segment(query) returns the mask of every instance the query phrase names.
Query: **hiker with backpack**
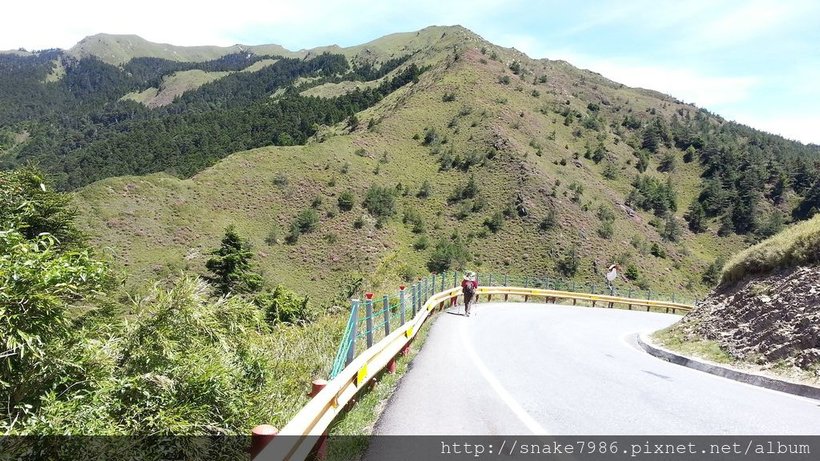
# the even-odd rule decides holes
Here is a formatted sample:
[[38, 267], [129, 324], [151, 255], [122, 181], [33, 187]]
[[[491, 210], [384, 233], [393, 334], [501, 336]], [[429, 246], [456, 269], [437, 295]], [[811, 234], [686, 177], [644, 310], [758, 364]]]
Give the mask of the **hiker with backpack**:
[[[616, 280], [619, 274], [617, 272], [621, 270], [621, 266], [617, 263], [614, 263], [608, 267], [605, 277], [611, 296], [615, 296], [615, 287], [613, 282]], [[622, 274], [620, 275], [624, 282], [629, 283], [625, 276]]]
[[470, 315], [470, 308], [475, 298], [478, 285], [476, 273], [467, 271], [465, 274], [461, 284], [465, 308], [465, 315], [469, 317]]

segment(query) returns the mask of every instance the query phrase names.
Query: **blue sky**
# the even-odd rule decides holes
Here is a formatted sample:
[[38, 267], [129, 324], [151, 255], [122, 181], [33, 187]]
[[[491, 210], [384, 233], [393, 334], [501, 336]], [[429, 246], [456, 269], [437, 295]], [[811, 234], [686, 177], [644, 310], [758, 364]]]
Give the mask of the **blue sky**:
[[682, 1], [647, 0], [599, 1], [448, 0], [404, 2], [352, 0], [341, 1], [315, 0], [286, 1], [232, 0], [211, 8], [208, 3], [140, 0], [126, 9], [108, 0], [79, 0], [71, 1], [38, 1], [35, 13], [25, 2], [3, 7], [7, 20], [0, 31], [0, 49], [69, 47], [85, 36], [101, 32], [137, 34], [151, 41], [185, 45], [216, 45], [277, 43], [294, 50], [336, 43], [342, 46], [359, 44], [389, 33], [416, 30], [431, 25], [462, 24], [495, 44], [520, 49], [535, 58], [564, 59], [579, 67], [590, 69], [621, 83], [662, 91], [731, 119], [794, 139], [820, 144], [820, 2], [810, 0]]

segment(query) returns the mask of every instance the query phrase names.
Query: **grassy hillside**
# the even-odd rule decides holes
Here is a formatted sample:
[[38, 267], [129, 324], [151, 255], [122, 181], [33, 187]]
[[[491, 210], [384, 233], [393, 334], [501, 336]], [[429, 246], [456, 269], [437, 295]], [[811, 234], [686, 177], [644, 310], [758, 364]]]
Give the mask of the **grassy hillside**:
[[[699, 193], [700, 165], [679, 160], [673, 172], [657, 172], [662, 153], [670, 152], [680, 160], [684, 153], [675, 147], [664, 147], [650, 158], [647, 174], [663, 182], [669, 176], [677, 191], [678, 208], [674, 215], [681, 231], [678, 242], [665, 241], [658, 232], [665, 225], [650, 212], [628, 209], [623, 203], [633, 187], [636, 133], [619, 127], [624, 113], [642, 120], [694, 112], [698, 109], [654, 93], [628, 88], [562, 62], [532, 60], [515, 51], [492, 46], [462, 28], [436, 29], [389, 38], [384, 52], [415, 49], [415, 40], [426, 40], [412, 61], [433, 67], [416, 83], [403, 88], [358, 115], [359, 124], [351, 132], [344, 126], [324, 128], [304, 147], [268, 147], [238, 153], [185, 181], [165, 175], [111, 178], [77, 191], [77, 200], [89, 233], [130, 271], [134, 284], [181, 270], [203, 271], [207, 251], [215, 247], [226, 225], [232, 224], [253, 243], [257, 262], [268, 279], [327, 301], [345, 281], [360, 274], [372, 285], [394, 286], [423, 273], [437, 243], [458, 234], [473, 258], [467, 265], [477, 270], [536, 275], [560, 276], [556, 263], [576, 249], [579, 256], [576, 280], [601, 283], [596, 270], [615, 260], [634, 267], [632, 287], [697, 294], [707, 290], [699, 275], [717, 256], [726, 256], [746, 245], [740, 236], [716, 237], [717, 223], [711, 221], [708, 232], [694, 234], [685, 229], [685, 205]], [[396, 190], [396, 214], [382, 225], [362, 208], [362, 201], [371, 184]], [[297, 215], [314, 205], [320, 217], [317, 229], [290, 245], [284, 240]], [[449, 201], [455, 188], [465, 186], [472, 176], [480, 191], [475, 197]], [[353, 191], [356, 205], [351, 212], [340, 211], [336, 202], [344, 191]], [[584, 152], [600, 143], [606, 148], [605, 162], [584, 158]], [[416, 196], [426, 180], [432, 190], [428, 199]], [[540, 225], [552, 211], [557, 221], [552, 227]], [[593, 115], [601, 121], [588, 128], [582, 122]], [[412, 221], [421, 221], [423, 231], [414, 234]], [[602, 218], [611, 222], [611, 231], [602, 230]], [[492, 231], [494, 216], [500, 216], [500, 227]], [[516, 75], [509, 67], [515, 61], [521, 66]], [[569, 124], [561, 112], [571, 109]], [[411, 222], [402, 224], [405, 213]]]
[[159, 88], [150, 88], [138, 93], [130, 93], [123, 96], [123, 99], [129, 99], [143, 104], [150, 108], [160, 107], [170, 104], [177, 97], [188, 91], [195, 89], [205, 84], [223, 77], [229, 72], [207, 72], [200, 70], [188, 70], [174, 73], [164, 77]]
[[172, 61], [193, 62], [200, 62], [212, 60], [231, 54], [242, 52], [248, 52], [261, 55], [277, 55], [289, 57], [300, 57], [300, 53], [293, 53], [278, 45], [269, 45], [253, 46], [235, 45], [227, 47], [209, 46], [176, 46], [169, 44], [151, 42], [136, 35], [98, 34], [84, 38], [69, 50], [69, 55], [79, 58], [94, 56], [107, 63], [115, 65], [123, 64], [136, 57], [147, 57], [167, 59]]
[[816, 265], [820, 260], [820, 214], [807, 221], [802, 222], [791, 227], [771, 238], [757, 244], [733, 256], [723, 268], [721, 282], [727, 284], [741, 280], [751, 275], [765, 274], [789, 267], [801, 265], [805, 266]]

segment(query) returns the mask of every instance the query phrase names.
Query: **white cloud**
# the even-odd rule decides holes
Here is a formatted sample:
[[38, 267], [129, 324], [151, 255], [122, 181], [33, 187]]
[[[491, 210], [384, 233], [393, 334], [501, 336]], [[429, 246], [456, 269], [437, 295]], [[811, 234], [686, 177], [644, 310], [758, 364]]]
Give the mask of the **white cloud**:
[[684, 101], [704, 107], [709, 107], [743, 101], [749, 98], [759, 83], [759, 78], [751, 76], [738, 76], [710, 75], [691, 68], [676, 67], [662, 64], [651, 64], [631, 59], [606, 59], [580, 54], [566, 50], [541, 50], [537, 41], [527, 36], [507, 36], [508, 43], [533, 57], [564, 60], [576, 66], [596, 72], [616, 82], [630, 86], [655, 90], [665, 93]]
[[820, 116], [810, 113], [789, 113], [789, 115], [775, 115], [767, 114], [763, 115], [752, 113], [739, 112], [735, 115], [720, 114], [728, 119], [771, 133], [777, 134], [789, 139], [796, 140], [805, 143], [811, 143], [820, 145]]
[[817, 4], [803, 0], [797, 0], [788, 2], [768, 0], [755, 0], [736, 3], [720, 8], [721, 4], [717, 4], [689, 27], [685, 38], [678, 43], [680, 48], [699, 53], [706, 49], [726, 48], [753, 40], [764, 39], [768, 36], [804, 23], [817, 12]]

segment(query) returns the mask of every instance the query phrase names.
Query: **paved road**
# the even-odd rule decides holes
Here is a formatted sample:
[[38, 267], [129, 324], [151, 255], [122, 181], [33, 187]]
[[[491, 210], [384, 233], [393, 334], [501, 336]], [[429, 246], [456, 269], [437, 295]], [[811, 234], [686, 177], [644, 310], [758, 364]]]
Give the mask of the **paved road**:
[[653, 331], [674, 323], [678, 316], [613, 309], [596, 309], [553, 305], [481, 303], [471, 318], [446, 313], [438, 317], [422, 350], [418, 353], [375, 427], [374, 434], [453, 435], [584, 435], [809, 434], [820, 434], [820, 402], [747, 385], [659, 360], [638, 349], [634, 342], [635, 333]]

